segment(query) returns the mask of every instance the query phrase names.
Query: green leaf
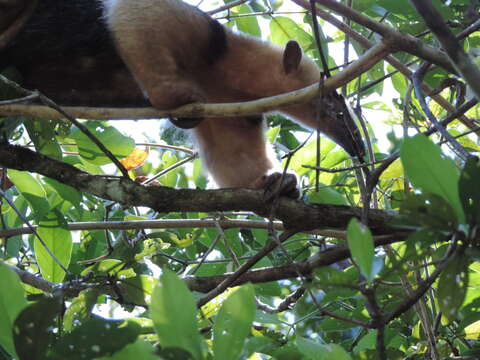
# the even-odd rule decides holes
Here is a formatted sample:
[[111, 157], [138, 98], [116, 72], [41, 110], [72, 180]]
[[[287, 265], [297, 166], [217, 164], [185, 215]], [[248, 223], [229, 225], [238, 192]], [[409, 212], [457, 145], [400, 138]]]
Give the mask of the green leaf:
[[54, 350], [55, 354], [54, 359], [66, 359], [73, 360], [92, 359], [103, 356], [112, 354], [123, 348], [128, 344], [135, 342], [142, 331], [141, 325], [137, 322], [129, 319], [123, 320], [108, 320], [98, 317], [94, 317], [76, 328], [70, 333], [62, 337], [57, 343]]
[[457, 255], [453, 260], [452, 258], [447, 266], [440, 276], [438, 284], [438, 295], [439, 305], [443, 315], [450, 321], [457, 319], [458, 312], [464, 301], [468, 285], [469, 275], [468, 267], [469, 265], [469, 258], [463, 253]]
[[269, 143], [273, 144], [276, 140], [280, 133], [281, 129], [281, 127], [279, 126], [269, 127], [265, 134], [265, 136]]
[[155, 355], [155, 348], [149, 343], [143, 340], [138, 339], [135, 343], [129, 344], [119, 351], [115, 353], [110, 357], [106, 357], [98, 358], [98, 360], [130, 360], [134, 359], [149, 360], [159, 360], [159, 357]]
[[[258, 37], [261, 37], [261, 30], [259, 26], [257, 17], [253, 16], [241, 16], [234, 19], [238, 29], [242, 32]], [[243, 14], [252, 14], [252, 9], [249, 5], [245, 4], [241, 4], [240, 6], [235, 7], [232, 11], [234, 15]]]
[[82, 194], [72, 187], [61, 183], [55, 180], [48, 178], [44, 178], [45, 183], [49, 185], [58, 193], [61, 198], [70, 202], [74, 206], [78, 207], [82, 198]]
[[402, 14], [402, 16], [417, 17], [419, 17], [414, 8], [409, 4], [403, 3], [405, 2], [400, 2], [388, 0], [377, 0], [375, 3], [378, 5], [395, 14]]
[[302, 354], [306, 356], [306, 359], [311, 360], [351, 360], [351, 358], [345, 350], [341, 346], [334, 344], [323, 344], [301, 337], [297, 336], [295, 339], [295, 343], [297, 344], [298, 348]]
[[352, 258], [359, 267], [362, 273], [368, 281], [373, 280], [374, 276], [373, 268], [374, 254], [374, 245], [371, 233], [369, 229], [358, 221], [356, 218], [352, 218], [349, 223], [347, 230], [347, 239]]
[[428, 138], [420, 134], [412, 138], [406, 138], [401, 146], [401, 159], [406, 173], [413, 186], [425, 193], [433, 193], [442, 197], [449, 202], [454, 209], [456, 215], [460, 222], [464, 222], [465, 216], [460, 201], [458, 190], [459, 173], [454, 163], [451, 159], [442, 156], [440, 147], [432, 143]]
[[249, 335], [256, 310], [254, 290], [252, 284], [246, 284], [232, 293], [224, 302], [218, 313], [213, 330], [213, 346], [214, 358], [219, 360], [226, 359], [239, 359], [247, 336]]
[[[133, 151], [135, 144], [132, 138], [122, 135], [118, 130], [113, 127], [109, 126], [97, 121], [90, 121], [84, 124], [93, 134], [112, 154], [118, 158], [123, 158], [128, 156]], [[70, 136], [77, 144], [80, 156], [87, 162], [97, 165], [103, 165], [111, 163], [111, 160], [84, 134], [78, 129], [78, 128], [74, 128]]]
[[151, 316], [162, 347], [177, 347], [188, 351], [197, 359], [203, 359], [201, 339], [199, 334], [196, 316], [197, 311], [195, 302], [193, 297], [183, 281], [178, 278], [176, 274], [169, 270], [164, 270], [159, 282], [154, 290], [150, 307]]
[[403, 220], [410, 225], [422, 227], [427, 227], [439, 231], [451, 231], [455, 229], [457, 225], [456, 218], [454, 211], [450, 204], [443, 198], [437, 195], [430, 193], [424, 194], [409, 194], [401, 204], [400, 210], [400, 214], [405, 217]]
[[[407, 82], [404, 75], [399, 72], [395, 72], [392, 76], [391, 78], [394, 89], [400, 94], [405, 94], [405, 92], [407, 88]], [[388, 72], [392, 72], [396, 69], [392, 66], [387, 64], [387, 70]]]
[[164, 348], [162, 347], [157, 353], [161, 359], [183, 360], [195, 360], [191, 353], [183, 349], [175, 347], [168, 347]]
[[302, 337], [296, 337], [295, 341], [301, 353], [305, 355], [307, 359], [312, 360], [321, 360], [325, 359], [324, 354], [326, 345], [324, 345]]
[[54, 332], [57, 324], [55, 320], [61, 309], [61, 302], [59, 298], [44, 297], [40, 300], [30, 305], [23, 310], [16, 319], [13, 331], [16, 350], [20, 360], [44, 360], [48, 349], [54, 337]]
[[87, 276], [88, 272], [93, 272], [97, 275], [108, 276], [114, 276], [121, 279], [133, 278], [137, 275], [134, 270], [130, 268], [124, 268], [125, 266], [124, 262], [120, 260], [116, 259], [107, 259], [96, 263], [86, 268], [81, 272], [81, 276]]
[[[168, 172], [168, 173], [159, 178], [158, 182], [159, 181], [161, 185], [169, 187], [175, 187], [177, 180], [177, 175], [181, 168], [177, 168]], [[168, 151], [163, 153], [161, 161], [161, 169], [163, 170], [173, 165], [179, 161], [176, 155]]]
[[273, 355], [275, 360], [305, 360], [305, 358], [298, 348], [299, 347], [294, 344], [293, 345], [293, 341], [289, 341], [284, 345], [279, 347], [278, 346], [276, 350], [274, 350], [272, 355]]
[[423, 259], [430, 254], [430, 256], [435, 243], [441, 243], [447, 240], [445, 235], [440, 232], [425, 228], [420, 229], [411, 233], [407, 238], [405, 243], [406, 245], [405, 253], [403, 257], [403, 264], [414, 259]]
[[310, 193], [308, 197], [308, 202], [313, 203], [333, 204], [336, 205], [350, 205], [344, 195], [330, 187], [325, 186], [321, 186], [318, 192]]
[[120, 290], [125, 301], [137, 304], [146, 305], [150, 302], [153, 291], [157, 281], [154, 277], [146, 275], [141, 275], [129, 278], [122, 280], [118, 283], [118, 287]]
[[18, 315], [27, 305], [24, 290], [16, 273], [10, 269], [0, 260], [0, 341], [0, 345], [13, 356], [17, 356], [14, 344], [12, 330], [14, 321]]
[[[48, 248], [63, 265], [67, 269], [70, 263], [73, 244], [70, 231], [66, 229], [66, 225], [65, 220], [59, 212], [50, 212], [47, 216], [46, 220], [40, 222], [37, 232]], [[44, 245], [40, 242], [38, 238], [35, 238], [34, 246], [35, 256], [41, 272], [44, 279], [49, 281], [61, 283], [65, 276], [65, 272], [47, 251]]]
[[270, 23], [271, 41], [279, 45], [285, 45], [289, 40], [294, 39], [299, 42], [302, 48], [309, 46], [313, 40], [312, 36], [304, 30], [295, 22], [291, 19], [287, 17], [279, 16], [275, 16]]
[[480, 162], [478, 158], [474, 157], [468, 158], [460, 176], [459, 183], [459, 194], [468, 223], [474, 225], [472, 224], [480, 225], [480, 188], [479, 184], [480, 174]]
[[50, 208], [50, 206], [46, 198], [46, 193], [43, 187], [33, 176], [26, 172], [9, 169], [8, 174], [9, 178], [15, 185], [19, 191], [24, 197], [30, 205], [32, 207], [33, 215], [37, 220], [41, 220], [46, 215]]
[[376, 344], [377, 330], [369, 330], [366, 335], [361, 338], [361, 339], [355, 347], [355, 351], [356, 353], [370, 349], [371, 350], [377, 349], [376, 348]]
[[[316, 165], [317, 149], [316, 140], [312, 140], [295, 153], [295, 156], [291, 160], [290, 165], [290, 169], [296, 173], [300, 176], [304, 175], [309, 172], [313, 172], [313, 170], [304, 167], [302, 166], [306, 164], [311, 165]], [[328, 155], [332, 153], [334, 148], [335, 148], [336, 144], [326, 138], [321, 138], [321, 163], [322, 167], [330, 167], [333, 165], [330, 158], [324, 158]], [[282, 168], [285, 164], [285, 160], [282, 164]]]
[[336, 301], [354, 296], [355, 292], [354, 287], [358, 282], [358, 272], [354, 266], [340, 271], [332, 267], [322, 267], [315, 269], [315, 277], [313, 281], [314, 285], [322, 288], [326, 296], [321, 299], [317, 299], [323, 303], [327, 302]]
[[466, 339], [475, 340], [480, 340], [480, 320], [469, 325], [464, 329], [465, 333], [465, 337]]
[[43, 154], [54, 158], [60, 160], [62, 157], [62, 151], [60, 147], [56, 138], [55, 129], [56, 125], [58, 124], [58, 120], [42, 119], [28, 119], [24, 121], [24, 125], [28, 132], [29, 136], [33, 142], [37, 151]]
[[65, 330], [69, 332], [82, 323], [91, 317], [91, 312], [96, 302], [99, 295], [98, 291], [95, 289], [87, 289], [82, 291], [81, 291], [77, 297], [73, 299], [71, 304], [65, 312], [63, 319], [63, 325]]

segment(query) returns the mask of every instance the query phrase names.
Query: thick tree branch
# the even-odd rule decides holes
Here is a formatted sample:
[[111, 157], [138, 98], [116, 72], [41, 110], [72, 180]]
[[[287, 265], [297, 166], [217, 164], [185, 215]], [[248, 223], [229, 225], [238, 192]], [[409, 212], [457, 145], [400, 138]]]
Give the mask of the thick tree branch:
[[[0, 166], [25, 171], [34, 172], [49, 177], [83, 192], [87, 192], [101, 198], [118, 202], [126, 206], [145, 206], [159, 212], [192, 211], [253, 211], [261, 216], [270, 214], [270, 204], [264, 202], [263, 191], [247, 189], [194, 190], [184, 189], [175, 189], [164, 187], [147, 187], [128, 179], [115, 177], [107, 177], [88, 174], [73, 166], [37, 153], [23, 147], [5, 144], [0, 144]], [[283, 221], [285, 228], [304, 231], [322, 228], [344, 229], [352, 217], [360, 217], [362, 208], [343, 206], [319, 204], [306, 204], [300, 201], [281, 197], [276, 208], [275, 217]], [[395, 216], [395, 212], [376, 210], [370, 210], [369, 225], [374, 234], [394, 233], [392, 229], [388, 227], [387, 222]]]

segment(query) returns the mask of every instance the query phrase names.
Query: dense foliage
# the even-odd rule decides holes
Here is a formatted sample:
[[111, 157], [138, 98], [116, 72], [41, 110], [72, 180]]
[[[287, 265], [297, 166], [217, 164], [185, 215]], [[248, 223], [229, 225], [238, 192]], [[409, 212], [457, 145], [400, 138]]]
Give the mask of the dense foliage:
[[[364, 175], [346, 153], [327, 138], [307, 138], [308, 131], [279, 115], [269, 115], [266, 136], [286, 165], [300, 176], [304, 202], [318, 204], [306, 208], [300, 201], [283, 199], [267, 206], [272, 216], [266, 219], [248, 211], [248, 205], [263, 201], [261, 192], [238, 190], [215, 194], [221, 200], [209, 201], [209, 181], [193, 153], [187, 136], [156, 121], [140, 122], [146, 128], [143, 135], [129, 136], [133, 121], [124, 127], [112, 121], [86, 120], [81, 122], [120, 160], [133, 177], [158, 175], [159, 187], [124, 186], [108, 190], [120, 173], [105, 154], [78, 128], [67, 121], [32, 116], [41, 106], [19, 105], [11, 100], [11, 84], [0, 78], [0, 131], [1, 200], [0, 223], [0, 359], [274, 359], [477, 359], [480, 353], [480, 175], [478, 127], [479, 111], [471, 85], [480, 69], [453, 61], [449, 69], [440, 45], [415, 6], [430, 1], [382, 0], [354, 0], [339, 9], [332, 0], [317, 0], [322, 43], [333, 73], [351, 71], [357, 59], [366, 53], [366, 44], [394, 43], [386, 58], [360, 73], [341, 90], [355, 105], [369, 148], [369, 172]], [[246, 1], [213, 15], [238, 30], [282, 44], [296, 38], [308, 56], [319, 59], [308, 1]], [[432, 1], [462, 47], [474, 60], [480, 49], [478, 1], [459, 0], [443, 1]], [[311, 228], [285, 229], [274, 217], [284, 220], [299, 211], [317, 225]], [[406, 41], [408, 33], [433, 50], [430, 58]], [[60, 179], [40, 175], [62, 169], [76, 175]], [[165, 196], [166, 205], [152, 206], [143, 197]], [[101, 176], [80, 186], [77, 180], [85, 173]], [[336, 12], [350, 28], [334, 29], [329, 23], [340, 22]], [[209, 11], [225, 4], [211, 1], [201, 6]], [[19, 80], [14, 68], [3, 69], [3, 75]], [[198, 189], [187, 193], [165, 188]], [[60, 161], [74, 167], [61, 167]]]

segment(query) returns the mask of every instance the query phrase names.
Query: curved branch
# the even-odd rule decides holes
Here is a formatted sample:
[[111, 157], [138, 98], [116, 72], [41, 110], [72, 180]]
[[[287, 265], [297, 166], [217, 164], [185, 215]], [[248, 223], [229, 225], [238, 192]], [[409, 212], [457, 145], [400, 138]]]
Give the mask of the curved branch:
[[[336, 27], [343, 32], [348, 35], [362, 46], [367, 49], [371, 48], [374, 44], [374, 43], [358, 33], [331, 14], [321, 9], [317, 5], [317, 15]], [[450, 113], [455, 110], [454, 106], [441, 96], [436, 94], [432, 94], [432, 89], [426, 84], [422, 83], [422, 90], [433, 99], [441, 106]], [[407, 66], [403, 64], [392, 55], [389, 55], [384, 59], [397, 70], [410, 80], [413, 74]], [[461, 113], [458, 117], [463, 124], [473, 131], [478, 131], [477, 127], [474, 122]], [[304, 9], [309, 9], [309, 3], [305, 0], [291, 0]]]
[[[67, 106], [62, 107], [63, 111], [76, 118], [89, 119], [106, 119], [113, 120], [136, 119], [155, 119], [173, 117], [233, 117], [259, 114], [273, 111], [282, 107], [303, 104], [314, 98], [318, 93], [320, 86], [316, 83], [305, 88], [284, 94], [241, 103], [201, 104], [190, 104], [172, 110], [160, 111], [153, 108], [95, 108]], [[331, 92], [347, 83], [368, 70], [390, 53], [389, 45], [381, 43], [374, 46], [355, 62], [325, 81], [322, 85], [322, 93]], [[0, 106], [0, 116], [24, 115], [38, 118], [57, 119], [65, 117], [56, 111], [46, 106], [10, 104]]]
[[316, 2], [357, 23], [381, 35], [385, 40], [394, 45], [397, 51], [403, 51], [424, 59], [432, 63], [440, 66], [452, 73], [456, 73], [448, 57], [438, 49], [426, 44], [421, 40], [409, 34], [403, 33], [394, 28], [374, 20], [335, 0], [315, 0]]
[[[230, 285], [237, 286], [248, 282], [255, 283], [260, 283], [297, 278], [300, 276], [309, 276], [313, 270], [321, 267], [328, 266], [349, 258], [350, 254], [348, 247], [340, 245], [318, 253], [302, 262], [270, 267], [260, 268], [251, 270], [241, 276]], [[233, 273], [225, 273], [225, 274], [208, 277], [192, 276], [187, 276], [184, 278], [190, 290], [204, 293], [209, 292], [230, 276]], [[380, 246], [390, 244], [404, 240], [407, 234], [405, 233], [392, 236], [383, 236], [375, 240], [375, 246]]]
[[435, 8], [430, 0], [411, 0], [417, 11], [424, 19], [428, 27], [433, 33], [441, 44], [443, 48], [446, 52], [452, 64], [458, 72], [472, 89], [477, 99], [480, 100], [480, 71], [469, 56], [465, 52], [453, 33], [449, 29], [439, 11]]

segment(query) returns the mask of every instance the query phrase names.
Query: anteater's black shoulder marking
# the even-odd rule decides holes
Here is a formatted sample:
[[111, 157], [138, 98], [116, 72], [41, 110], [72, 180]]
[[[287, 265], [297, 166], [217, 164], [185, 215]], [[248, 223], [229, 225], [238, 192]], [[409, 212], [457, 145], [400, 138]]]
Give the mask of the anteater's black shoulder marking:
[[209, 23], [210, 39], [208, 47], [208, 58], [207, 60], [209, 64], [214, 64], [217, 60], [221, 59], [228, 50], [228, 46], [226, 32], [224, 26], [214, 19], [209, 18]]

